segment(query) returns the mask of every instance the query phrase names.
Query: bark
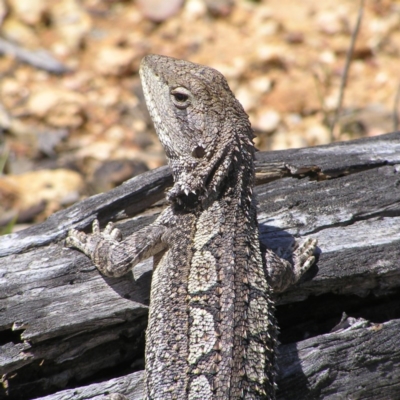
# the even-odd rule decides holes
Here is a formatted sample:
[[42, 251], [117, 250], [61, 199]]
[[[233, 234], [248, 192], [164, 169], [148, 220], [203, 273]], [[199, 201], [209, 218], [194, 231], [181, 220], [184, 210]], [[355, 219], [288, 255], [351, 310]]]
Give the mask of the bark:
[[[318, 147], [257, 154], [257, 189], [260, 231], [262, 243], [272, 248], [287, 247], [295, 239], [318, 238], [318, 261], [300, 283], [277, 298], [277, 316], [281, 328], [279, 362], [278, 399], [340, 399], [353, 398], [394, 399], [400, 397], [400, 177], [400, 132], [373, 138]], [[109, 192], [92, 197], [54, 215], [43, 223], [0, 239], [0, 374], [4, 375], [0, 399], [30, 399], [48, 395], [47, 399], [87, 399], [113, 392], [125, 393], [136, 399], [141, 398], [144, 342], [152, 264], [150, 259], [134, 268], [135, 281], [132, 274], [116, 279], [101, 276], [86, 257], [77, 251], [63, 247], [63, 240], [71, 227], [89, 230], [91, 221], [97, 216], [103, 226], [110, 220], [118, 221], [124, 235], [134, 232], [154, 220], [165, 205], [164, 192], [173, 183], [169, 169], [164, 167], [136, 177]], [[344, 311], [351, 317], [340, 322]]]

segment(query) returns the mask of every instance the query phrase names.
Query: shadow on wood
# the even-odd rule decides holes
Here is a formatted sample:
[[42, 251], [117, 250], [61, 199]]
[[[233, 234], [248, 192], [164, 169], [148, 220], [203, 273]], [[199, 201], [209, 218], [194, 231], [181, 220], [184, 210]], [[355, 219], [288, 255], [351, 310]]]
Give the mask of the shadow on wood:
[[[279, 359], [278, 399], [395, 399], [400, 397], [400, 132], [373, 138], [318, 147], [257, 154], [256, 172], [257, 176], [258, 216], [262, 242], [273, 249], [286, 246], [295, 238], [316, 237], [319, 245], [318, 261], [301, 283], [277, 298], [277, 315], [281, 329]], [[152, 263], [148, 260], [134, 268], [135, 281], [131, 274], [115, 279], [102, 277], [86, 257], [77, 251], [63, 247], [63, 240], [70, 228], [89, 229], [91, 221], [98, 217], [103, 227], [108, 220], [116, 220], [125, 236], [153, 221], [165, 205], [164, 190], [173, 183], [169, 168], [164, 167], [131, 179], [112, 191], [89, 198], [52, 216], [43, 223], [0, 239], [0, 373], [4, 376], [0, 399], [99, 399], [112, 392], [125, 393], [133, 399], [141, 399], [144, 344]], [[350, 318], [341, 318], [344, 311]]]

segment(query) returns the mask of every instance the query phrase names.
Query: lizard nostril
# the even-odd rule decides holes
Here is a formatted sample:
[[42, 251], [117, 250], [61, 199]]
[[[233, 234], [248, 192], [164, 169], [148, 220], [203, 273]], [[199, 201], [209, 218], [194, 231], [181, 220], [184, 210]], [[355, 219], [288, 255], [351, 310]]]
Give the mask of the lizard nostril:
[[205, 153], [205, 149], [201, 146], [197, 146], [192, 152], [192, 156], [196, 158], [200, 158], [204, 157]]

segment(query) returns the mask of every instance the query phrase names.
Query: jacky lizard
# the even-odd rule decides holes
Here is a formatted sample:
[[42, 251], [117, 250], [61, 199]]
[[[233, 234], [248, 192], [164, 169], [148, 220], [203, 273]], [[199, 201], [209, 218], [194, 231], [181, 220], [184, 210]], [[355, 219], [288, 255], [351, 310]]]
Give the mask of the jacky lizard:
[[222, 74], [212, 68], [163, 56], [149, 55], [142, 60], [140, 72], [146, 102], [158, 135], [167, 155], [174, 177], [174, 187], [166, 194], [170, 204], [152, 224], [123, 240], [119, 231], [110, 222], [102, 233], [96, 220], [93, 224], [93, 233], [88, 235], [76, 230], [69, 231], [67, 246], [78, 248], [91, 258], [100, 271], [107, 276], [122, 276], [143, 259], [154, 256], [154, 262], [148, 327], [146, 337], [146, 370], [145, 387], [147, 399], [174, 399], [181, 400], [274, 399], [276, 328], [273, 303], [271, 298], [272, 290], [281, 291], [295, 282], [313, 264], [316, 241], [310, 239], [293, 250], [293, 265], [271, 251], [261, 254], [254, 196], [254, 157], [253, 134], [249, 120], [242, 106], [235, 98]]

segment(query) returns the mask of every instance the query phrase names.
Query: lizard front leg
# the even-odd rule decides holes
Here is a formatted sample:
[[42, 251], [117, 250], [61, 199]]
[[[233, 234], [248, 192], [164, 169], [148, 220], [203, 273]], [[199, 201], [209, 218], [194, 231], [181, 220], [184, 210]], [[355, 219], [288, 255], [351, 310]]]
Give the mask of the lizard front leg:
[[[285, 252], [279, 251], [275, 253], [271, 250], [267, 249], [265, 253], [266, 267], [270, 283], [276, 293], [285, 291], [290, 286], [298, 282], [305, 272], [314, 264], [315, 260], [314, 254], [317, 246], [317, 240], [310, 238], [300, 245], [295, 241]], [[293, 262], [288, 261], [287, 259], [291, 254]]]
[[167, 245], [162, 239], [167, 230], [165, 226], [157, 223], [157, 221], [123, 240], [119, 229], [115, 228], [112, 222], [108, 223], [107, 227], [101, 233], [97, 218], [92, 225], [92, 234], [87, 234], [74, 229], [70, 230], [65, 242], [67, 246], [79, 249], [89, 257], [104, 276], [117, 277], [125, 274], [139, 262], [156, 254], [165, 249]]

